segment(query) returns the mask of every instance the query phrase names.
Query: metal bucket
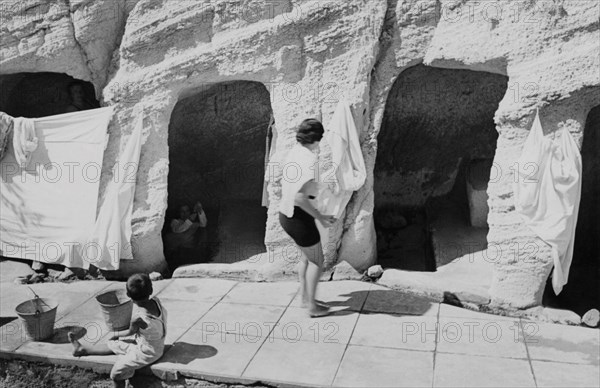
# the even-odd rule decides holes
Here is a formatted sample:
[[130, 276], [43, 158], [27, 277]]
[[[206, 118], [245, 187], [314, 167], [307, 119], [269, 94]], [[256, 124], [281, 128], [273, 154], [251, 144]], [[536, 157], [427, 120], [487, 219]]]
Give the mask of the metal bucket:
[[23, 323], [26, 336], [35, 341], [40, 341], [52, 337], [54, 333], [54, 327], [58, 303], [52, 299], [44, 298], [40, 298], [36, 296], [35, 298], [24, 302], [18, 305], [15, 310], [17, 314]]
[[96, 296], [96, 299], [100, 306], [104, 317], [107, 328], [112, 331], [123, 330], [129, 328], [131, 318], [132, 314], [133, 304], [132, 300], [127, 296], [125, 290], [113, 290], [102, 293]]

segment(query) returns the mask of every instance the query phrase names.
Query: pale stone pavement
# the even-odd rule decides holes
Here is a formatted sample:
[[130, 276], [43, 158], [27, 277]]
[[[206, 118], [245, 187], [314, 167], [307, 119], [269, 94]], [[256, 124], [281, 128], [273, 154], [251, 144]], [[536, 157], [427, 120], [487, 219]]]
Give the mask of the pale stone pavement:
[[[319, 298], [332, 304], [337, 312], [326, 317], [311, 320], [299, 306], [296, 282], [245, 283], [228, 280], [180, 278], [154, 282], [155, 293], [168, 309], [168, 347], [165, 356], [150, 368], [138, 373], [153, 373], [165, 380], [180, 375], [215, 381], [284, 385], [380, 387], [390, 386], [431, 387], [445, 386], [544, 387], [600, 387], [599, 352], [599, 330], [533, 322], [521, 319], [482, 314], [393, 291], [376, 284], [354, 281], [320, 282]], [[31, 290], [4, 279], [0, 286], [0, 357], [78, 366], [108, 373], [115, 356], [75, 358], [71, 356], [71, 346], [65, 338], [68, 330], [85, 328], [84, 342], [105, 341], [109, 335], [94, 295], [109, 289], [124, 287], [124, 283], [100, 281], [80, 281], [69, 284], [53, 283], [30, 285], [40, 296], [56, 299], [59, 303], [54, 338], [45, 342], [26, 342], [14, 310], [17, 304], [32, 297]]]

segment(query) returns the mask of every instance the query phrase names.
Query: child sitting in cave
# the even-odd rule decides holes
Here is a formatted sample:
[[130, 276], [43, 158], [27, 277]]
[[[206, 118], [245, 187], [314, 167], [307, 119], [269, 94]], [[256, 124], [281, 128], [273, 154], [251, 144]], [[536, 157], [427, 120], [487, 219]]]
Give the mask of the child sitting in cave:
[[[106, 344], [87, 346], [81, 344], [73, 332], [68, 332], [68, 338], [74, 348], [73, 353], [75, 357], [94, 355], [118, 355], [117, 360], [111, 370], [110, 375], [115, 387], [126, 387], [126, 380], [134, 376], [136, 370], [151, 364], [158, 360], [164, 352], [167, 323], [167, 313], [158, 298], [150, 298], [153, 292], [152, 281], [146, 273], [139, 273], [129, 277], [126, 284], [127, 295], [132, 299], [134, 306], [129, 329], [117, 332]], [[121, 339], [121, 337], [127, 337], [135, 335], [135, 339]]]
[[173, 258], [184, 251], [196, 250], [205, 238], [207, 222], [207, 218], [201, 203], [197, 202], [194, 206], [193, 211], [190, 211], [190, 207], [186, 205], [181, 206], [179, 210], [179, 218], [173, 219], [170, 224], [171, 230], [165, 237], [165, 253], [168, 258]]

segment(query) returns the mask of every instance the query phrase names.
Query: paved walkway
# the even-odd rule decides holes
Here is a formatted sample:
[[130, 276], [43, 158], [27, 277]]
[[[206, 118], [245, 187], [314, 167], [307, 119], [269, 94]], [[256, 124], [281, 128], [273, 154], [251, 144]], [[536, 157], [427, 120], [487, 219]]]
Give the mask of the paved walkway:
[[[215, 279], [180, 279], [156, 281], [153, 288], [169, 312], [167, 351], [159, 361], [146, 371], [165, 379], [181, 375], [217, 381], [249, 383], [259, 381], [270, 384], [284, 385], [385, 387], [492, 386], [497, 387], [600, 386], [600, 330], [539, 323], [518, 319], [482, 314], [406, 295], [374, 284], [355, 281], [337, 281], [320, 283], [318, 296], [335, 307], [336, 312], [328, 317], [310, 319], [299, 306], [296, 283], [246, 283]], [[77, 329], [86, 334], [82, 340], [89, 343], [104, 341], [110, 334], [106, 328], [99, 307], [93, 297], [101, 291], [124, 287], [123, 283], [99, 281], [83, 281], [69, 284], [51, 283], [30, 286], [41, 296], [55, 298], [59, 303], [54, 338], [45, 342], [32, 342], [25, 339], [14, 310], [17, 304], [32, 297], [27, 287], [6, 282], [0, 284], [0, 357], [78, 366], [109, 372], [114, 356], [76, 358], [71, 356], [71, 347], [66, 338], [67, 331]]]

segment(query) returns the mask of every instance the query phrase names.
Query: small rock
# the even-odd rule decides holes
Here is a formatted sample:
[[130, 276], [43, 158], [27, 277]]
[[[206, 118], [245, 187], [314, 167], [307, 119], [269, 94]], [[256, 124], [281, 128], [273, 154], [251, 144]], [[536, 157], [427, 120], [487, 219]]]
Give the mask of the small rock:
[[597, 327], [599, 323], [600, 319], [600, 311], [596, 309], [591, 309], [584, 314], [582, 318], [582, 324], [583, 322], [586, 326], [593, 327]]
[[49, 276], [53, 278], [57, 279], [62, 275], [62, 271], [60, 271], [52, 269], [48, 269], [48, 276]]
[[13, 282], [16, 284], [27, 284], [28, 282], [28, 276], [19, 276], [15, 278]]
[[543, 314], [546, 318], [548, 322], [571, 325], [581, 325], [581, 317], [573, 311], [567, 310], [544, 307]]
[[363, 275], [353, 268], [350, 264], [343, 260], [335, 265], [332, 280], [362, 280]]
[[29, 277], [28, 282], [30, 284], [42, 283], [45, 281], [46, 275], [42, 273], [35, 273]]
[[44, 263], [37, 261], [33, 261], [31, 267], [35, 272], [46, 272], [46, 266]]
[[57, 277], [57, 279], [63, 281], [73, 279], [77, 278], [76, 277], [75, 273], [70, 269], [69, 268], [65, 268], [61, 274]]
[[374, 266], [369, 267], [367, 273], [368, 276], [372, 278], [377, 278], [381, 277], [384, 271], [381, 265], [372, 265]]
[[149, 276], [152, 281], [164, 280], [163, 279], [163, 277], [161, 273], [157, 272], [151, 272]]

